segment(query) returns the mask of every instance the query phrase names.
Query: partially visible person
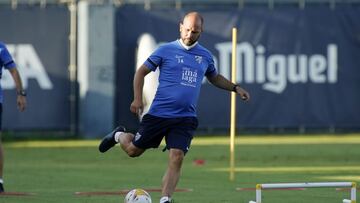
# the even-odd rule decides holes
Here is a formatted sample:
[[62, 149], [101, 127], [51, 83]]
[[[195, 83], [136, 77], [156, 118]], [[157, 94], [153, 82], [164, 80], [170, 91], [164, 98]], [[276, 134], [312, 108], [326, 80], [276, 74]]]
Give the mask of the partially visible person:
[[[2, 76], [2, 72], [3, 68], [7, 69], [10, 73], [14, 81], [16, 86], [17, 96], [17, 103], [18, 109], [21, 113], [25, 110], [26, 106], [26, 93], [22, 85], [22, 83], [20, 75], [16, 67], [16, 65], [5, 44], [1, 42], [0, 43], [0, 80]], [[1, 140], [2, 124], [3, 96], [3, 92], [0, 84], [0, 192], [4, 192], [3, 170], [4, 168], [4, 155], [3, 148]]]

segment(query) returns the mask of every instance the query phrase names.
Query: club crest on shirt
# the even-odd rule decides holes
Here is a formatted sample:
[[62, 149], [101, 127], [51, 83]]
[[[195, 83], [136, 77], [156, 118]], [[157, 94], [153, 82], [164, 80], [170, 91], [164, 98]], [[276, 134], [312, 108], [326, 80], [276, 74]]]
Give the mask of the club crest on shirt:
[[178, 63], [184, 63], [184, 56], [179, 55], [175, 55], [176, 60], [177, 58]]
[[202, 61], [202, 56], [195, 56], [195, 59], [200, 65]]
[[139, 140], [142, 135], [138, 132], [137, 132], [134, 139], [135, 141]]
[[187, 86], [196, 87], [197, 77], [198, 75], [197, 70], [191, 70], [190, 68], [184, 67], [182, 69], [182, 77], [181, 84]]

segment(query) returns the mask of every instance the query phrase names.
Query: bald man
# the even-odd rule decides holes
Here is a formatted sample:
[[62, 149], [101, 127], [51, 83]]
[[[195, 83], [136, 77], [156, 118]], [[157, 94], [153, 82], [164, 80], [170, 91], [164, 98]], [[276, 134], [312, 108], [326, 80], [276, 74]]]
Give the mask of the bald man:
[[159, 85], [154, 99], [149, 111], [143, 118], [140, 124], [138, 131], [135, 135], [127, 132], [124, 127], [120, 126], [103, 138], [99, 146], [99, 150], [103, 153], [112, 148], [115, 144], [120, 143], [121, 148], [131, 157], [136, 157], [141, 155], [146, 149], [153, 148], [158, 148], [164, 136], [166, 144], [165, 149], [169, 150], [169, 155], [167, 169], [162, 179], [162, 196], [159, 203], [171, 203], [173, 193], [179, 180], [183, 160], [190, 147], [191, 141], [198, 124], [196, 113], [196, 106], [198, 99], [202, 82], [204, 75], [215, 86], [222, 89], [236, 92], [242, 99], [246, 101], [250, 99], [249, 93], [238, 85], [231, 82], [218, 73], [214, 65], [214, 61], [210, 52], [197, 42], [203, 30], [203, 25], [204, 21], [201, 15], [196, 12], [191, 12], [186, 14], [179, 26], [180, 38], [172, 42], [162, 45], [156, 50], [151, 55], [136, 72], [134, 78], [134, 99], [130, 106], [130, 111], [135, 114], [140, 114], [143, 108], [142, 91], [143, 90], [144, 78], [147, 74], [159, 68], [160, 72], [159, 81]]

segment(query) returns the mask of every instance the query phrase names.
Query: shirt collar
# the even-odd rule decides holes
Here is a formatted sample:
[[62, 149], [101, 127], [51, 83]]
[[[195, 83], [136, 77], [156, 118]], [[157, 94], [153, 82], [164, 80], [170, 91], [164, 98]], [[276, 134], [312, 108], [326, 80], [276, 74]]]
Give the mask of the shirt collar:
[[189, 50], [197, 45], [199, 43], [197, 41], [193, 44], [189, 46], [184, 44], [182, 40], [183, 39], [178, 39], [178, 41], [182, 47], [186, 49], [187, 50]]

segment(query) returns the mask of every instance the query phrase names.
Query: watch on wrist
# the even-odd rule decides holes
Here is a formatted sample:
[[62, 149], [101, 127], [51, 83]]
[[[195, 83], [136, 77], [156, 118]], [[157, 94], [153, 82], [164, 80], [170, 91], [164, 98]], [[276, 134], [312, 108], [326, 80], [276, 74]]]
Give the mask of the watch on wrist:
[[236, 84], [233, 86], [233, 87], [232, 91], [235, 92], [236, 92], [236, 88], [240, 86]]
[[25, 96], [27, 95], [25, 90], [21, 90], [17, 92], [18, 95]]

